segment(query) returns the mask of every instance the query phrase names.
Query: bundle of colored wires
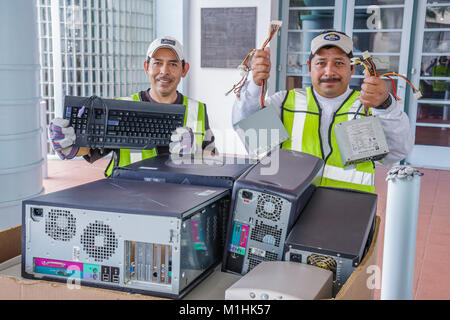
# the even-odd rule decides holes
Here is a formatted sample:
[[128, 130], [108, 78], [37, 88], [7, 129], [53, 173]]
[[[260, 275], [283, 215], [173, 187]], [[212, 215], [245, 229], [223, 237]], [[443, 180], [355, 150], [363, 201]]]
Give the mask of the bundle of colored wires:
[[[241, 72], [242, 77], [240, 81], [233, 86], [233, 88], [228, 91], [225, 95], [227, 95], [233, 91], [239, 98], [240, 96], [240, 91], [247, 81], [249, 70], [250, 72], [250, 62], [252, 58], [256, 51], [257, 50], [253, 49], [247, 55], [238, 68]], [[279, 30], [281, 26], [282, 22], [280, 21], [272, 21], [269, 28], [269, 35], [260, 49], [264, 49], [270, 42], [273, 37]], [[261, 81], [261, 86], [260, 103], [261, 107], [264, 107], [264, 103], [265, 95], [267, 91], [267, 79]]]
[[[415, 92], [414, 95], [417, 99], [422, 96], [421, 92], [404, 76], [400, 74], [393, 72], [381, 73], [377, 73], [375, 65], [371, 56], [369, 52], [365, 51], [362, 56], [362, 59], [358, 58], [352, 58], [352, 64], [359, 64], [363, 65], [365, 69], [369, 74], [370, 76], [383, 77], [387, 77], [391, 82], [393, 89], [393, 95], [397, 101], [401, 99], [397, 95], [395, 83], [391, 76], [395, 76], [399, 77], [403, 79], [412, 87]], [[365, 106], [364, 109], [366, 116], [368, 112], [368, 107]]]

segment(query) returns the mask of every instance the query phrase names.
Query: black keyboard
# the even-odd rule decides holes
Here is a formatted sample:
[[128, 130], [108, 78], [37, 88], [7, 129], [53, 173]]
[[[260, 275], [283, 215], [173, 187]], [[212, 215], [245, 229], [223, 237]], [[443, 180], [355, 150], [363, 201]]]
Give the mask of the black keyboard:
[[116, 149], [144, 149], [148, 150], [158, 146], [168, 146], [170, 142], [170, 137], [175, 128], [184, 126], [185, 105], [159, 104], [123, 100], [105, 99], [90, 100], [85, 97], [66, 96], [64, 104], [64, 119], [70, 119], [70, 125], [74, 128], [76, 136], [76, 145], [82, 147]]

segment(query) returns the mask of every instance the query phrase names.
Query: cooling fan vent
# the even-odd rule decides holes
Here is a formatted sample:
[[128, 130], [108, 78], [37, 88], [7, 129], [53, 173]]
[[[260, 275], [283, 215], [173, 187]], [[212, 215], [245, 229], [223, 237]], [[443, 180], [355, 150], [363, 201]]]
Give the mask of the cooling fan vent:
[[273, 221], [279, 221], [281, 216], [282, 207], [283, 203], [281, 198], [274, 196], [266, 194], [260, 194], [257, 199], [257, 203], [256, 212], [257, 216]]
[[256, 220], [255, 226], [252, 229], [250, 237], [252, 240], [278, 247], [280, 246], [281, 239], [281, 235], [283, 230], [278, 228], [277, 226], [272, 226], [265, 224], [260, 220]]
[[260, 263], [264, 261], [277, 261], [278, 259], [278, 257], [276, 253], [274, 253], [266, 251], [264, 257], [258, 256], [249, 252], [248, 257], [248, 262], [249, 264], [247, 272], [248, 272], [258, 265]]
[[118, 246], [118, 241], [114, 232], [109, 226], [105, 224], [101, 221], [95, 221], [94, 223], [90, 223], [84, 230], [83, 234], [81, 236], [81, 241], [83, 248], [91, 258], [98, 262], [102, 262], [104, 260], [109, 258], [113, 255], [115, 251]]
[[65, 210], [59, 210], [53, 209], [47, 213], [45, 224], [45, 231], [48, 236], [55, 240], [60, 241], [69, 241], [75, 236], [76, 232], [76, 219], [69, 211]]
[[336, 260], [328, 256], [313, 254], [307, 257], [307, 264], [313, 265], [324, 269], [332, 271], [334, 275], [336, 275], [337, 265]]

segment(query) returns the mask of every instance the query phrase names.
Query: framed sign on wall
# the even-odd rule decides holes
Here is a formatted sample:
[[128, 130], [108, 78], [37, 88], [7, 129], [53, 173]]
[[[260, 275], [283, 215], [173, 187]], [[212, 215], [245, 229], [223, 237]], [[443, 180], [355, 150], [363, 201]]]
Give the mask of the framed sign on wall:
[[224, 68], [236, 68], [252, 49], [256, 48], [256, 21], [257, 7], [235, 7], [233, 8], [201, 8], [201, 67]]

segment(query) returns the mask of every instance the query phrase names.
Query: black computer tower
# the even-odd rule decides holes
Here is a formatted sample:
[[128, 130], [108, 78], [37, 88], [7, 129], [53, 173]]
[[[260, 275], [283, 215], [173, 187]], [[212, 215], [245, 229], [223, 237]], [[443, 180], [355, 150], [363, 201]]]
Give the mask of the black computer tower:
[[222, 268], [225, 271], [241, 274], [245, 274], [261, 262], [273, 260], [282, 260], [285, 239], [293, 224], [313, 193], [316, 186], [320, 184], [324, 161], [320, 158], [307, 154], [295, 151], [280, 149], [274, 151], [260, 162], [245, 173], [235, 182], [232, 193], [232, 198]]
[[285, 243], [285, 260], [310, 264], [330, 270], [334, 273], [333, 293], [334, 297], [345, 282], [360, 263], [370, 245], [374, 230], [377, 204], [377, 194], [370, 193], [347, 189], [324, 187], [318, 187], [290, 232]]
[[222, 200], [229, 197], [230, 190], [226, 188], [208, 187], [178, 184], [146, 182], [121, 179], [103, 179], [94, 182], [26, 200], [23, 204], [22, 245], [22, 277], [64, 282], [78, 281], [83, 285], [165, 297], [180, 298], [214, 270], [221, 261], [223, 249], [222, 217], [228, 215]]
[[256, 164], [255, 160], [241, 158], [216, 156], [194, 157], [187, 156], [181, 157], [175, 157], [169, 154], [161, 154], [156, 157], [136, 162], [124, 167], [118, 167], [113, 170], [112, 177], [118, 179], [124, 179], [139, 180], [155, 182], [185, 184], [208, 186], [222, 187], [231, 189], [235, 180], [247, 170]]

